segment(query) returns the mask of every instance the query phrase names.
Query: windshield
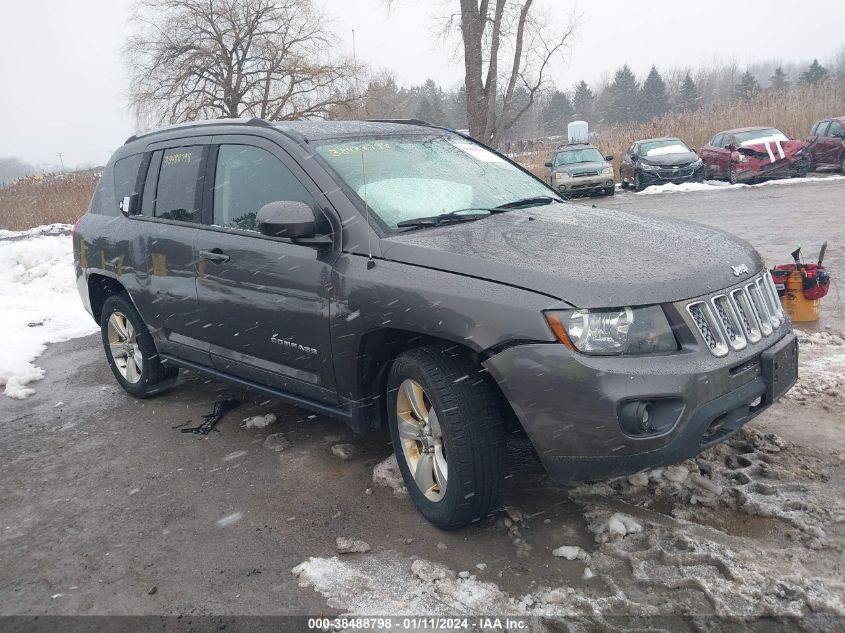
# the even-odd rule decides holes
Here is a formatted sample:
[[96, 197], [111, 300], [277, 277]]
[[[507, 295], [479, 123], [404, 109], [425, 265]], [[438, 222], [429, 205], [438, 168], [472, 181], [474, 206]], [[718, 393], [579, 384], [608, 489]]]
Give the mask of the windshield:
[[679, 153], [687, 153], [691, 151], [689, 147], [684, 142], [679, 139], [665, 139], [667, 140], [652, 141], [641, 144], [641, 155], [646, 156], [655, 156]]
[[[370, 209], [388, 229], [395, 230], [400, 222], [470, 209], [488, 209], [526, 198], [541, 196], [556, 196], [547, 186], [485, 148], [454, 134], [439, 134], [435, 136], [413, 135], [360, 140], [329, 140], [315, 144], [318, 153], [325, 159], [338, 175], [362, 200], [366, 197]], [[367, 176], [365, 191], [363, 172]]]
[[563, 151], [558, 153], [555, 158], [555, 166], [566, 165], [589, 162], [605, 162], [604, 156], [595, 148], [583, 148]]
[[764, 129], [745, 132], [740, 132], [735, 134], [735, 138], [740, 145], [747, 145], [779, 140], [784, 141], [789, 140], [787, 136], [783, 134], [780, 130], [773, 128]]

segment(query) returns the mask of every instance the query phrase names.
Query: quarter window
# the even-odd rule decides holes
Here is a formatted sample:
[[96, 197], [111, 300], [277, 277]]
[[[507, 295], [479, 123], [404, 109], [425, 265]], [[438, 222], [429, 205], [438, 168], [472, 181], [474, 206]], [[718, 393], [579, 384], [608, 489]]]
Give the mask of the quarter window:
[[137, 155], [126, 157], [115, 162], [113, 170], [113, 179], [114, 183], [115, 199], [119, 201], [135, 192], [138, 174], [142, 159], [142, 153]]
[[[203, 146], [191, 146], [166, 149], [160, 156], [160, 169], [153, 208], [155, 217], [186, 222], [200, 222], [202, 218], [198, 195], [203, 159]], [[145, 186], [145, 200], [148, 193]]]
[[247, 145], [225, 144], [219, 147], [215, 175], [213, 214], [213, 225], [252, 231], [256, 231], [256, 214], [261, 207], [270, 202], [279, 201], [301, 201], [313, 207], [314, 201], [302, 184], [278, 158], [264, 149]]
[[815, 134], [822, 137], [828, 135], [826, 133], [829, 123], [828, 121], [824, 121], [819, 123]]
[[722, 147], [722, 142], [724, 138], [725, 134], [719, 134], [714, 137], [711, 141], [711, 146], [719, 148]]

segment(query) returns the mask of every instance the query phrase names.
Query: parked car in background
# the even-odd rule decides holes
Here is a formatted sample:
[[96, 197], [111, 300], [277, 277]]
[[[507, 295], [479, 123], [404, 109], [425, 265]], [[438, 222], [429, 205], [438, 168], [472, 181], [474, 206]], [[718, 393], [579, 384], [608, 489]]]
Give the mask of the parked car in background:
[[586, 143], [573, 143], [561, 146], [557, 149], [552, 160], [544, 164], [550, 171], [547, 180], [552, 187], [566, 197], [600, 194], [611, 195], [615, 194], [615, 184], [612, 165], [608, 162], [614, 159], [612, 155], [605, 156], [593, 145]]
[[719, 132], [698, 152], [705, 163], [705, 179], [716, 178], [728, 179], [731, 183], [760, 181], [766, 179], [804, 176], [808, 171], [807, 157], [804, 150], [807, 146], [806, 141], [789, 139], [785, 134], [776, 128], [764, 127], [747, 127]]
[[807, 139], [808, 145], [807, 151], [809, 166], [809, 171], [816, 171], [826, 169], [833, 169], [840, 170], [845, 174], [845, 116], [841, 116], [816, 122], [813, 126]]
[[626, 188], [632, 185], [637, 192], [651, 185], [670, 183], [680, 184], [684, 182], [696, 181], [702, 182], [704, 173], [704, 164], [696, 152], [680, 139], [667, 137], [635, 141], [628, 149], [621, 162], [620, 173], [621, 187]]

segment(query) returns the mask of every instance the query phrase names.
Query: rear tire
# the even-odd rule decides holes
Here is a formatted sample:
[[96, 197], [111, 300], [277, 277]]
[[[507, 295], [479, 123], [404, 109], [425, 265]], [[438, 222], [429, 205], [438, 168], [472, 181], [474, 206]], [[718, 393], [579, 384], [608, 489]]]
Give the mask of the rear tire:
[[402, 353], [393, 364], [388, 377], [387, 402], [391, 437], [399, 467], [411, 498], [420, 512], [433, 524], [444, 530], [458, 529], [483, 518], [500, 505], [504, 461], [505, 429], [501, 397], [487, 375], [464, 353], [436, 346], [429, 346]]
[[844, 175], [845, 173], [845, 153], [842, 154], [840, 161], [840, 170]]
[[108, 362], [116, 379], [122, 388], [136, 398], [145, 398], [160, 393], [170, 388], [175, 384], [179, 368], [165, 367], [162, 363], [148, 329], [127, 294], [116, 294], [107, 298], [103, 306], [100, 320], [102, 341]]

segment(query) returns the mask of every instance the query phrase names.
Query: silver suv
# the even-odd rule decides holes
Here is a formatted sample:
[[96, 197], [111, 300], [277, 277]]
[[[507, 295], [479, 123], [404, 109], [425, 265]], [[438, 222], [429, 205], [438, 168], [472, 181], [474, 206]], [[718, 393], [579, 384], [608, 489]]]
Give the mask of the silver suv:
[[614, 160], [612, 155], [605, 156], [593, 145], [586, 143], [575, 143], [562, 146], [557, 149], [552, 160], [544, 164], [550, 171], [547, 181], [554, 189], [566, 197], [571, 197], [579, 195], [592, 195], [596, 194], [613, 195], [615, 191], [613, 168], [609, 161]]

